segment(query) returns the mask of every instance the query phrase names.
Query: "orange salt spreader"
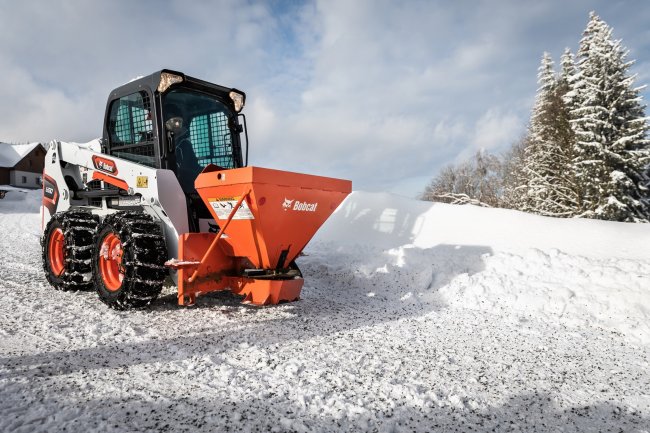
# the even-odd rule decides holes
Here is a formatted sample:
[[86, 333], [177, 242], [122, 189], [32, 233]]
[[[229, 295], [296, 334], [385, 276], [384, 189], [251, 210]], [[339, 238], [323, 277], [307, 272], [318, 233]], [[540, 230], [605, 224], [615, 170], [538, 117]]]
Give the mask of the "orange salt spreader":
[[294, 261], [317, 231], [351, 191], [351, 181], [256, 167], [222, 170], [210, 165], [196, 178], [195, 188], [208, 207], [219, 227], [218, 233], [187, 233], [179, 236], [178, 265], [178, 301], [180, 305], [192, 305], [197, 295], [213, 291], [228, 290], [245, 296], [244, 302], [259, 305], [275, 304], [298, 300], [303, 284], [302, 275]]

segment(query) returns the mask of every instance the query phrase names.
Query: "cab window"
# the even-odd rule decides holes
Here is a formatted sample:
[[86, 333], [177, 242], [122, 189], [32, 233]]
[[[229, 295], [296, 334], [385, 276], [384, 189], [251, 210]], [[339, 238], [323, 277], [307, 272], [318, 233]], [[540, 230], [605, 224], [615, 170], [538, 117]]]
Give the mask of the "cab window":
[[125, 96], [113, 101], [110, 108], [109, 120], [110, 154], [114, 156], [156, 168], [156, 162], [153, 135], [153, 129], [150, 98], [146, 92], [142, 91]]

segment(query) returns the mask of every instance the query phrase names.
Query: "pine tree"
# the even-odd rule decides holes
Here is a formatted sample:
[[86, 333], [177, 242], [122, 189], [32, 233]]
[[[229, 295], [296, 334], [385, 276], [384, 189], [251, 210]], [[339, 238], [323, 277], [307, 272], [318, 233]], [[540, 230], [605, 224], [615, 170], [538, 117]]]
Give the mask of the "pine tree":
[[[527, 193], [524, 199], [522, 210], [549, 216], [557, 216], [568, 217], [574, 214], [576, 203], [572, 176], [568, 175], [572, 135], [567, 111], [563, 99], [568, 87], [564, 81], [556, 76], [550, 54], [544, 53], [539, 70], [538, 79], [539, 86], [534, 107], [532, 112], [528, 135], [528, 143], [524, 152], [524, 173], [526, 181]], [[566, 60], [563, 55], [563, 76], [567, 73], [565, 64]]]
[[543, 119], [546, 109], [548, 97], [556, 85], [555, 80], [554, 63], [549, 53], [545, 52], [542, 57], [541, 63], [538, 69], [538, 88], [528, 130], [528, 137], [524, 153], [524, 161], [523, 172], [526, 188], [526, 193], [523, 199], [521, 210], [528, 212], [538, 213], [544, 201], [547, 190], [546, 180], [548, 169], [545, 163], [543, 155], [546, 145], [544, 138], [542, 137], [544, 128]]
[[577, 190], [581, 197], [580, 216], [619, 221], [647, 221], [650, 216], [650, 204], [646, 169], [650, 161], [650, 142], [647, 138], [648, 127], [638, 88], [633, 87], [635, 77], [630, 75], [628, 71], [633, 62], [627, 62], [628, 51], [623, 48], [620, 40], [612, 40], [612, 29], [592, 11], [578, 51], [578, 72], [570, 83], [571, 89], [568, 100], [572, 105], [571, 122], [575, 135], [573, 166], [576, 178]]
[[569, 48], [566, 48], [561, 58], [561, 69], [558, 81], [558, 86], [563, 96], [563, 101], [568, 113], [571, 113], [577, 106], [577, 98], [575, 92], [573, 91], [576, 81], [579, 77], [574, 56]]
[[558, 79], [557, 93], [561, 100], [563, 107], [562, 112], [558, 118], [558, 122], [561, 128], [560, 138], [566, 147], [567, 156], [571, 157], [573, 150], [573, 145], [575, 141], [575, 135], [571, 123], [571, 113], [576, 107], [576, 98], [575, 98], [572, 85], [578, 77], [574, 56], [569, 48], [566, 48], [561, 58], [561, 70]]
[[555, 156], [554, 177], [556, 187], [554, 193], [554, 202], [556, 206], [556, 212], [565, 216], [575, 216], [579, 206], [580, 198], [577, 192], [576, 182], [572, 168], [573, 148], [575, 141], [575, 135], [570, 120], [571, 104], [566, 102], [566, 96], [570, 90], [570, 84], [576, 74], [575, 61], [570, 49], [566, 48], [561, 58], [561, 68], [556, 87], [550, 99], [550, 109], [553, 124], [552, 133], [553, 151]]

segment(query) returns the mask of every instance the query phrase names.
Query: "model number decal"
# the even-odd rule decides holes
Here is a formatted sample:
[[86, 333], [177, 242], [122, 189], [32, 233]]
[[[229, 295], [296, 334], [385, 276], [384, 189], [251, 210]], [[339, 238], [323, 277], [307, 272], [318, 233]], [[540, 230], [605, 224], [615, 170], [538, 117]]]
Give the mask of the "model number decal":
[[58, 204], [59, 198], [59, 194], [57, 184], [55, 180], [48, 175], [44, 174], [43, 181], [43, 194], [42, 203], [49, 211], [50, 215], [52, 215], [56, 212]]

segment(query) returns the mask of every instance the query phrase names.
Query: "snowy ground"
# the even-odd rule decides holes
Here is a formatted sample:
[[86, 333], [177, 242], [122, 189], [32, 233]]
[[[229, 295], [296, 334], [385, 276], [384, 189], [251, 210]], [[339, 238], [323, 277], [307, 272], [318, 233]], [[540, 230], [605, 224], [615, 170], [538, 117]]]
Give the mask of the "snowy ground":
[[118, 312], [107, 309], [93, 293], [60, 293], [47, 286], [40, 264], [38, 201], [34, 192], [9, 201], [0, 200], [1, 253], [0, 284], [0, 432], [65, 431], [493, 431], [603, 431], [650, 432], [650, 226], [542, 218], [509, 211], [424, 203], [384, 194], [354, 193], [321, 231], [299, 263], [307, 280], [300, 302], [265, 308], [242, 306], [234, 296], [219, 294], [201, 297], [194, 308], [177, 308], [172, 288], [147, 311]]

